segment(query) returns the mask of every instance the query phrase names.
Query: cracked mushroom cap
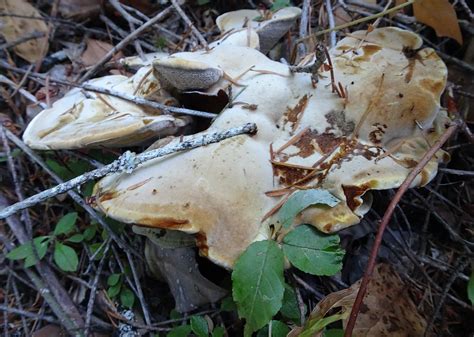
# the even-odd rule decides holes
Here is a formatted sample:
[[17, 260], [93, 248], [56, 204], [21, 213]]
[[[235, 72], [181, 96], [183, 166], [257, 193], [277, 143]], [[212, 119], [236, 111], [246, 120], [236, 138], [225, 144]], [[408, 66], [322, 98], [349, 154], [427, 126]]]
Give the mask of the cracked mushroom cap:
[[[51, 108], [43, 110], [31, 121], [24, 132], [23, 139], [29, 147], [42, 150], [55, 149], [68, 149], [105, 146], [115, 147], [136, 145], [150, 139], [174, 134], [186, 126], [189, 122], [189, 118], [180, 118], [169, 115], [161, 115], [159, 111], [143, 107], [115, 97], [86, 91], [80, 88], [76, 88], [67, 93], [64, 97], [55, 102]], [[166, 104], [175, 101], [168, 97], [161, 95], [159, 83], [151, 73], [151, 67], [143, 67], [135, 75], [130, 78], [120, 75], [107, 76], [89, 81], [88, 83], [98, 87], [159, 101]]]
[[[172, 58], [203, 63], [239, 79], [232, 84], [233, 92], [239, 94], [212, 124], [209, 131], [227, 128], [254, 121], [259, 127], [256, 136], [241, 135], [212, 145], [150, 161], [140, 166], [131, 174], [115, 174], [101, 180], [95, 187], [96, 206], [109, 216], [124, 222], [196, 233], [197, 243], [201, 253], [220, 265], [231, 268], [236, 258], [252, 242], [270, 237], [270, 226], [279, 227], [276, 206], [292, 193], [300, 188], [324, 188], [342, 200], [334, 208], [311, 206], [301, 212], [294, 224], [308, 223], [325, 232], [332, 232], [358, 223], [370, 206], [369, 190], [397, 188], [433, 142], [440, 137], [448, 122], [445, 111], [439, 108], [439, 98], [446, 82], [446, 67], [432, 49], [418, 49], [420, 41], [416, 35], [396, 28], [380, 28], [369, 33], [357, 32], [339, 42], [331, 52], [336, 88], [332, 87], [329, 66], [321, 67], [318, 87], [313, 87], [310, 73], [291, 73], [287, 65], [272, 61], [255, 49], [233, 46], [227, 53], [234, 61], [224, 57], [219, 47], [203, 52], [175, 54]], [[426, 185], [436, 174], [438, 162], [448, 159], [443, 151], [439, 151], [414, 181], [413, 186]], [[222, 77], [202, 95], [218, 86], [223, 87], [232, 83]]]
[[273, 13], [270, 18], [263, 20], [261, 11], [246, 9], [229, 12], [221, 15], [216, 19], [216, 23], [220, 31], [225, 34], [226, 33], [242, 29], [248, 26], [248, 25], [258, 33], [260, 40], [260, 49], [262, 53], [266, 53], [271, 50], [276, 43], [283, 37], [297, 20], [301, 14], [301, 10], [297, 7], [285, 7]]

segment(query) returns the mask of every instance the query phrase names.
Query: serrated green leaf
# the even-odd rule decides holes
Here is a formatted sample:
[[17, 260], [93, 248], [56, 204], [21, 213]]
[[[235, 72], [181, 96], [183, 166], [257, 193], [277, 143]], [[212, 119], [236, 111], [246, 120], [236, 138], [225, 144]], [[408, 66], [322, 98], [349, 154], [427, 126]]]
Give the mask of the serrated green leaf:
[[467, 293], [468, 291], [468, 297], [471, 302], [472, 305], [474, 305], [474, 271], [472, 271], [468, 284]]
[[134, 293], [129, 289], [130, 288], [124, 287], [120, 293], [120, 301], [122, 305], [129, 308], [133, 307], [134, 301], [135, 301], [135, 297]]
[[78, 215], [77, 212], [72, 212], [63, 216], [58, 222], [54, 230], [53, 234], [55, 235], [66, 234], [74, 230], [74, 227], [77, 220]]
[[167, 333], [167, 337], [187, 337], [191, 332], [191, 326], [189, 325], [182, 325], [172, 329], [171, 331]]
[[261, 328], [270, 321], [273, 316], [278, 312], [281, 307], [284, 293], [284, 280], [283, 276], [284, 264], [284, 258], [283, 253], [276, 243], [270, 240], [253, 242], [236, 261], [232, 275], [233, 289], [233, 296], [238, 308], [239, 316], [246, 319], [246, 325], [244, 331], [244, 336], [250, 336], [252, 332]]
[[[271, 337], [286, 337], [290, 330], [288, 326], [282, 322], [276, 320], [272, 320], [271, 322]], [[257, 337], [266, 337], [270, 336], [269, 332], [270, 326], [266, 325], [265, 327], [260, 330], [257, 334]]]
[[74, 235], [70, 237], [65, 241], [69, 242], [74, 243], [79, 243], [83, 241], [84, 239], [84, 238], [83, 234], [74, 234]]
[[116, 285], [119, 281], [121, 276], [121, 274], [116, 273], [109, 275], [109, 276], [107, 280], [107, 285], [112, 286]]
[[191, 328], [194, 333], [195, 334], [199, 337], [207, 337], [209, 334], [209, 330], [207, 322], [205, 318], [201, 316], [192, 316], [190, 322], [191, 320]]
[[322, 189], [309, 189], [307, 190], [301, 190], [297, 191], [291, 195], [278, 212], [277, 217], [280, 222], [284, 228], [290, 227], [293, 222], [294, 218], [302, 211], [308, 207], [316, 204], [321, 205], [327, 205], [321, 207], [327, 207], [325, 206], [333, 207], [341, 201], [335, 197], [327, 191]]
[[[285, 290], [284, 294], [282, 308], [281, 306], [280, 312], [284, 318], [291, 320], [295, 324], [299, 325], [301, 321], [301, 315], [297, 299], [296, 294], [292, 287], [285, 283]], [[305, 314], [307, 309], [305, 304], [303, 315]]]
[[60, 269], [67, 272], [73, 272], [77, 270], [78, 264], [78, 258], [77, 254], [74, 249], [70, 247], [59, 242], [56, 242], [55, 244], [53, 257], [55, 262]]
[[339, 246], [339, 235], [330, 235], [322, 234], [313, 227], [309, 225], [300, 225], [284, 237], [283, 242], [283, 250], [285, 255], [294, 266], [303, 271], [315, 275], [333, 275], [340, 271], [342, 267], [342, 260], [344, 256], [344, 251]]
[[113, 298], [117, 296], [120, 292], [122, 285], [121, 283], [117, 283], [117, 284], [108, 288], [107, 293], [110, 298]]
[[221, 326], [216, 326], [212, 332], [212, 337], [224, 337], [225, 335], [225, 328]]

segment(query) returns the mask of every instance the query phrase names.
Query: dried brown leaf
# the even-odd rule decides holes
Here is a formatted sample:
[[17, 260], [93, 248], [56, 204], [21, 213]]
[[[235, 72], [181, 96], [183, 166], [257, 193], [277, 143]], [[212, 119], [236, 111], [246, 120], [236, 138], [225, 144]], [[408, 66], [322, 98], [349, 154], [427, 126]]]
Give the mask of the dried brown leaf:
[[[84, 66], [88, 67], [96, 64], [98, 60], [102, 59], [104, 55], [108, 53], [113, 47], [112, 45], [106, 42], [101, 41], [93, 39], [87, 39], [86, 44], [87, 45], [86, 49], [83, 53], [80, 58]], [[114, 55], [113, 60], [117, 60], [123, 57], [122, 51]]]
[[463, 44], [463, 40], [457, 17], [455, 10], [448, 0], [418, 0], [413, 5], [414, 14], [417, 20], [433, 28], [438, 36], [443, 37], [449, 37], [455, 39], [459, 44]]
[[[13, 42], [30, 35], [36, 32], [40, 33], [44, 33], [44, 37], [40, 38], [32, 39], [17, 45], [13, 48], [16, 54], [29, 62], [34, 63], [43, 57], [46, 53], [48, 49], [48, 40], [47, 38], [48, 28], [43, 20], [31, 19], [25, 17], [41, 17], [40, 13], [30, 4], [24, 0], [0, 0], [0, 12], [7, 15], [0, 17], [0, 32], [8, 43]], [[8, 14], [13, 14], [17, 16], [8, 16]]]

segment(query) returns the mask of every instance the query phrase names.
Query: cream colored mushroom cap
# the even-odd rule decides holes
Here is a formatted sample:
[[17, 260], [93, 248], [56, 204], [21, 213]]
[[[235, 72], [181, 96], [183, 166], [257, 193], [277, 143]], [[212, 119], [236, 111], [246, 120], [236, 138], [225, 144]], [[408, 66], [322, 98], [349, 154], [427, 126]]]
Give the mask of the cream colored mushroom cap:
[[[23, 139], [29, 147], [42, 150], [55, 149], [68, 149], [104, 146], [114, 147], [135, 145], [152, 138], [174, 134], [189, 123], [189, 118], [177, 118], [170, 115], [160, 115], [159, 111], [152, 111], [115, 97], [89, 92], [85, 93], [82, 89], [76, 88], [67, 93], [64, 97], [55, 102], [51, 108], [43, 110], [28, 125], [23, 135]], [[158, 81], [152, 76], [150, 67], [142, 67], [133, 77], [129, 78], [119, 75], [112, 75], [88, 81], [88, 83], [100, 88], [109, 89], [128, 94], [135, 94], [141, 97], [149, 97], [155, 95], [159, 87]]]
[[[287, 65], [272, 61], [256, 50], [245, 47], [231, 46], [227, 55], [218, 47], [207, 52], [181, 53], [172, 57], [199, 62], [239, 77], [238, 85], [232, 84], [233, 92], [240, 92], [232, 106], [223, 111], [206, 132], [236, 126], [248, 122], [256, 122], [259, 132], [254, 136], [240, 136], [215, 144], [148, 162], [129, 174], [112, 175], [100, 181], [95, 188], [96, 205], [109, 216], [125, 222], [195, 233], [201, 253], [220, 265], [231, 268], [236, 258], [251, 242], [270, 237], [270, 225], [279, 228], [278, 215], [266, 216], [286, 195], [299, 188], [325, 188], [342, 201], [334, 208], [312, 206], [303, 211], [294, 224], [309, 223], [328, 233], [358, 223], [370, 205], [369, 190], [398, 187], [427, 149], [445, 130], [448, 120], [444, 111], [439, 109], [439, 97], [446, 81], [446, 69], [440, 58], [430, 49], [423, 49], [412, 55], [404, 47], [418, 48], [420, 40], [415, 34], [392, 28], [382, 28], [369, 33], [357, 32], [344, 39], [330, 52], [337, 86], [341, 96], [334, 92], [331, 83], [330, 71], [323, 70], [317, 87], [313, 88], [310, 75], [305, 73], [290, 73]], [[438, 162], [447, 159], [441, 150], [414, 182], [413, 186], [425, 185], [436, 173]], [[209, 91], [231, 84], [222, 77]]]
[[260, 11], [247, 9], [234, 11], [222, 14], [216, 19], [216, 23], [220, 31], [224, 33], [243, 29], [245, 24], [249, 24], [252, 29], [256, 30], [260, 38], [260, 49], [263, 53], [267, 53], [275, 44], [292, 26], [301, 14], [301, 10], [297, 7], [285, 7], [275, 12], [270, 19], [262, 21], [254, 20], [261, 16]]

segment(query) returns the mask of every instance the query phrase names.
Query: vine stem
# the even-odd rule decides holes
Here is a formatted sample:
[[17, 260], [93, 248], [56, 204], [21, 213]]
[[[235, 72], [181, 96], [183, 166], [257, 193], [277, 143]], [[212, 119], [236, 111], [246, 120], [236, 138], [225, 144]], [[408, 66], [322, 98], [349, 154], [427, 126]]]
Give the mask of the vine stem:
[[436, 143], [432, 145], [430, 149], [426, 153], [419, 162], [409, 174], [399, 188], [388, 206], [382, 219], [373, 245], [365, 272], [359, 289], [347, 324], [345, 330], [344, 337], [351, 337], [356, 321], [359, 312], [366, 293], [367, 287], [374, 270], [377, 256], [382, 240], [384, 232], [390, 220], [392, 215], [405, 192], [407, 191], [413, 181], [436, 153], [443, 145], [456, 131], [461, 125], [461, 121], [456, 118]]
[[[184, 137], [181, 141], [170, 144], [163, 147], [136, 155], [128, 151], [112, 163], [101, 168], [88, 172], [56, 186], [32, 196], [22, 201], [0, 210], [0, 219], [4, 219], [19, 211], [33, 206], [43, 201], [73, 189], [89, 181], [101, 178], [112, 173], [125, 172], [130, 173], [139, 165], [147, 161], [173, 153], [179, 152], [196, 148], [221, 141], [228, 138], [243, 134], [254, 134], [258, 131], [255, 123], [248, 123], [241, 126], [228, 129], [227, 130], [204, 134], [197, 136], [190, 136]], [[7, 136], [11, 135], [10, 130], [4, 129]]]

